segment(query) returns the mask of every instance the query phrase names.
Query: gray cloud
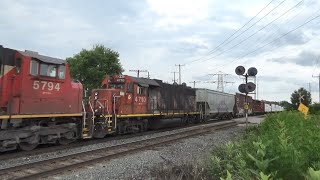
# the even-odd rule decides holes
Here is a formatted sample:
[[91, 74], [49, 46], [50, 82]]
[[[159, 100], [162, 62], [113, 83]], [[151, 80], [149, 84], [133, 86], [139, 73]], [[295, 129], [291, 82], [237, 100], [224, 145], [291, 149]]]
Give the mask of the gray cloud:
[[302, 51], [298, 56], [291, 58], [283, 57], [285, 58], [276, 58], [270, 59], [267, 61], [281, 63], [281, 64], [290, 63], [294, 63], [303, 66], [314, 66], [316, 61], [320, 58], [320, 54], [314, 52], [308, 51]]

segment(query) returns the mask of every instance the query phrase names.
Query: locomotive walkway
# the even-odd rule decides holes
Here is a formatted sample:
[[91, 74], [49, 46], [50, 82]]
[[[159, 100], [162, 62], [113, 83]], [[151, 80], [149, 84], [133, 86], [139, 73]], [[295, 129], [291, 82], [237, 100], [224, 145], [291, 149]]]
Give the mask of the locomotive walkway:
[[0, 175], [0, 179], [44, 179], [70, 171], [76, 169], [80, 169], [98, 163], [107, 161], [146, 150], [172, 143], [180, 140], [199, 135], [208, 133], [216, 130], [229, 128], [237, 125], [237, 121], [225, 121], [221, 122], [199, 125], [191, 128], [187, 128], [183, 131], [167, 135], [133, 142], [105, 148], [97, 149], [92, 151], [79, 153], [57, 158], [22, 165], [1, 170]]

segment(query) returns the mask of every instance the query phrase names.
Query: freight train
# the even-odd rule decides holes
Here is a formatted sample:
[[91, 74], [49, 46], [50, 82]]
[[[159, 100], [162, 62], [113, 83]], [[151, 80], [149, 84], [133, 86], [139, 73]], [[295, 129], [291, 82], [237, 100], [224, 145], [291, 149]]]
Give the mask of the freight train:
[[[0, 152], [12, 150], [19, 148], [23, 150], [32, 150], [40, 144], [67, 144], [80, 139], [101, 138], [113, 134], [122, 134], [145, 131], [149, 129], [162, 127], [168, 124], [186, 124], [204, 121], [210, 118], [230, 119], [236, 116], [241, 116], [243, 112], [243, 95], [239, 94], [233, 95], [206, 89], [195, 89], [184, 85], [168, 84], [156, 79], [137, 78], [126, 75], [107, 75], [101, 84], [101, 88], [92, 90], [89, 97], [84, 97], [84, 92], [81, 82], [72, 80], [70, 76], [68, 65], [64, 60], [41, 55], [32, 51], [22, 51], [6, 48], [0, 45]], [[250, 114], [261, 113], [267, 109], [264, 102], [249, 99], [252, 103]]]

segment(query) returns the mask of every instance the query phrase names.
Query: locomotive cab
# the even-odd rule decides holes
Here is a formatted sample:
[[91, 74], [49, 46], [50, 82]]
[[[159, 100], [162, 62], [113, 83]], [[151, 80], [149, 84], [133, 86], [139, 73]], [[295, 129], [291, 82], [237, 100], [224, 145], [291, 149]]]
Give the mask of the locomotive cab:
[[25, 150], [30, 150], [42, 143], [56, 143], [57, 141], [63, 144], [74, 140], [78, 138], [78, 128], [82, 115], [82, 84], [78, 82], [74, 82], [70, 79], [68, 67], [64, 60], [41, 55], [36, 52], [30, 51], [21, 51], [0, 47], [0, 59], [1, 65], [0, 80], [0, 152], [5, 151], [19, 147]]

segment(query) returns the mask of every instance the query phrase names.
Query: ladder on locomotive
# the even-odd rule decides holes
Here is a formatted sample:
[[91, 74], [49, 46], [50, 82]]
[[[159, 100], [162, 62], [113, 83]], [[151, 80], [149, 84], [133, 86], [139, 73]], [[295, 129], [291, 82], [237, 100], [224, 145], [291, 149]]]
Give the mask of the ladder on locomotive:
[[89, 105], [91, 112], [86, 112], [85, 105], [84, 101], [82, 101], [83, 112], [82, 127], [82, 139], [85, 139], [92, 138], [94, 129], [94, 125], [95, 119], [94, 111], [90, 102], [89, 100]]

